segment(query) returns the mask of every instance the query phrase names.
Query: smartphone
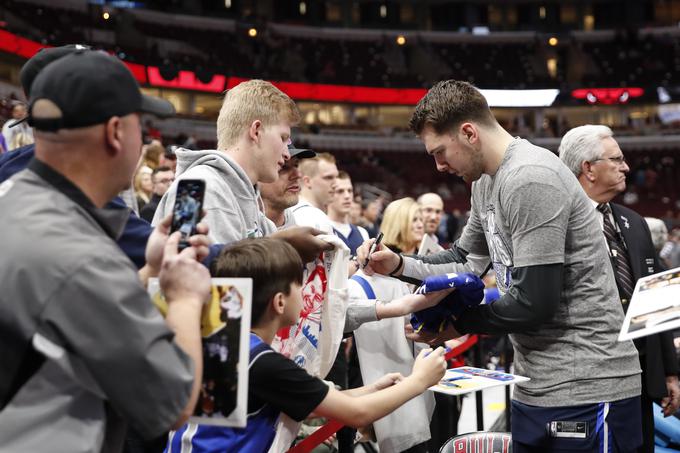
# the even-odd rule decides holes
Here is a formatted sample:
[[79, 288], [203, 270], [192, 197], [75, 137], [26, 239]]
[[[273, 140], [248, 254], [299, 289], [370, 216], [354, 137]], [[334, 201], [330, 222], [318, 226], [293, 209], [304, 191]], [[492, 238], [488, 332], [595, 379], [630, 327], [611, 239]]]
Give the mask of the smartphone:
[[196, 233], [196, 225], [200, 221], [203, 204], [205, 189], [205, 181], [198, 179], [185, 179], [178, 182], [171, 226], [171, 232], [180, 231], [181, 235], [179, 246], [180, 251], [189, 245], [188, 238]]
[[381, 242], [383, 238], [383, 234], [384, 233], [380, 232], [377, 237], [375, 241], [371, 246], [369, 250], [369, 252], [366, 258], [364, 264], [364, 268], [368, 265], [370, 258], [371, 255], [376, 249]]

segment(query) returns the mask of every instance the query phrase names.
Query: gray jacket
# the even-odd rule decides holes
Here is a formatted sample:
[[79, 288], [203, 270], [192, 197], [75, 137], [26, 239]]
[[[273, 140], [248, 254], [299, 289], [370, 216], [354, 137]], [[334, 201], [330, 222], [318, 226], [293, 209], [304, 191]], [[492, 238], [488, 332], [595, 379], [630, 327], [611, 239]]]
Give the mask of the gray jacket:
[[178, 183], [181, 179], [204, 179], [206, 184], [203, 208], [208, 212], [203, 222], [208, 224], [210, 230], [209, 237], [217, 243], [231, 243], [242, 239], [265, 236], [277, 231], [275, 225], [265, 217], [259, 192], [239, 165], [225, 153], [215, 150], [198, 151], [179, 149], [176, 153], [178, 161], [176, 174], [177, 178], [159, 204], [151, 224], [155, 225], [172, 212]]
[[145, 437], [157, 436], [168, 430], [178, 418], [189, 397], [193, 377], [191, 360], [173, 341], [173, 335], [141, 285], [135, 267], [114, 241], [127, 221], [129, 211], [122, 209], [97, 209], [75, 185], [46, 165], [34, 159], [25, 170], [0, 185], [0, 229], [4, 236], [0, 244], [0, 332], [4, 332], [0, 340], [0, 452], [97, 452], [104, 446], [121, 445], [120, 416]]

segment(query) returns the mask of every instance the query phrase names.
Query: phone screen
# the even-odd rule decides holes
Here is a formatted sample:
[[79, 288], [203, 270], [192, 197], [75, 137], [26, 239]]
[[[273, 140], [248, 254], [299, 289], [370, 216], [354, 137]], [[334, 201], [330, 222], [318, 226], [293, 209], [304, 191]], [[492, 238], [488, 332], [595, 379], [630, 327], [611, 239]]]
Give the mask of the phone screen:
[[192, 180], [188, 179], [178, 181], [172, 221], [171, 232], [180, 231], [182, 235], [180, 242], [180, 249], [184, 248], [188, 246], [188, 238], [192, 235], [196, 233], [196, 226], [201, 217], [202, 208], [205, 189], [205, 181], [201, 180]]

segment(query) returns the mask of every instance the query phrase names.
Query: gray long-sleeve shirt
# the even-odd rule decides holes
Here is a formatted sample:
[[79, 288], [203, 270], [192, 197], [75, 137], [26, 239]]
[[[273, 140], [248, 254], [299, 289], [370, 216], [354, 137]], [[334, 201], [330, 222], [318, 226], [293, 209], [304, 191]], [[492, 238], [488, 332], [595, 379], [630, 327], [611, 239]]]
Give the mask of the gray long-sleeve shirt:
[[[529, 382], [518, 384], [514, 396], [518, 401], [535, 406], [567, 406], [617, 400], [640, 395], [640, 368], [633, 342], [617, 342], [618, 333], [623, 321], [623, 313], [606, 249], [593, 207], [574, 176], [554, 154], [520, 139], [511, 142], [496, 175], [484, 175], [473, 184], [471, 217], [459, 241], [460, 247], [470, 253], [468, 264], [456, 263], [452, 252], [441, 252], [425, 260], [405, 258], [404, 276], [421, 279], [430, 274], [482, 270], [485, 262], [491, 261], [499, 289], [505, 296], [491, 306], [484, 305], [470, 309], [459, 321], [463, 326], [467, 316], [481, 330], [497, 331], [505, 325], [514, 346], [516, 373], [532, 378]], [[528, 300], [544, 313], [530, 325], [507, 314], [522, 297], [508, 294], [522, 284], [512, 279], [521, 276], [536, 286], [536, 279], [526, 278], [533, 268], [561, 272], [561, 278], [538, 282], [538, 286], [558, 282], [559, 288], [543, 288], [545, 294], [554, 294], [554, 300]]]

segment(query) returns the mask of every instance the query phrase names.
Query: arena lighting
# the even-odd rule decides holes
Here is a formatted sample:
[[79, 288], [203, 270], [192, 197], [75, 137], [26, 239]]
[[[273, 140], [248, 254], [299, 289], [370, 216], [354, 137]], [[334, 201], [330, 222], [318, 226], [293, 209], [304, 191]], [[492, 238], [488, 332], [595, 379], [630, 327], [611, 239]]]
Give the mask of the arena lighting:
[[586, 88], [573, 90], [571, 94], [574, 99], [585, 100], [590, 104], [603, 104], [607, 105], [618, 104], [625, 104], [632, 98], [641, 97], [644, 93], [644, 89], [637, 87], [630, 87], [626, 88]]
[[403, 35], [399, 35], [396, 39], [396, 43], [401, 46], [405, 45], [406, 41], [406, 39]]
[[668, 90], [664, 87], [657, 87], [657, 93], [659, 101], [659, 103], [666, 104], [664, 103], [669, 103], [672, 99], [672, 98]]
[[88, 3], [94, 5], [106, 6], [114, 8], [121, 8], [119, 9], [128, 8], [140, 8], [144, 7], [144, 3], [140, 2], [121, 0], [89, 0]]
[[480, 91], [485, 97], [490, 107], [548, 107], [552, 105], [559, 93], [559, 89], [514, 90], [500, 90], [480, 89]]
[[553, 46], [557, 46], [558, 42], [559, 42], [557, 38], [553, 36], [554, 37], [550, 37], [548, 41], [549, 45], [555, 47]]
[[252, 38], [256, 37], [257, 35], [257, 29], [255, 28], [250, 28], [248, 31], [248, 35]]
[[108, 12], [104, 12], [102, 15], [102, 16], [104, 20], [108, 20], [110, 18], [110, 14]]

